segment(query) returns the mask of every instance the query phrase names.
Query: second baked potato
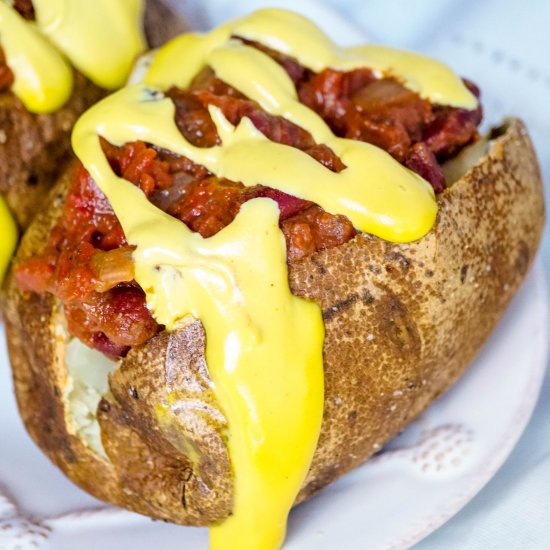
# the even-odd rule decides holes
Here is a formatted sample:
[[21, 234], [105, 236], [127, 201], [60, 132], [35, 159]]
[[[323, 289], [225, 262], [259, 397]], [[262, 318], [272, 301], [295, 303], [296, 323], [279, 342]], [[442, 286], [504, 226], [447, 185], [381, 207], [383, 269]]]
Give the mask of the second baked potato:
[[[2, 52], [2, 37], [0, 37], [0, 192], [6, 199], [20, 227], [24, 228], [28, 226], [36, 210], [42, 206], [42, 200], [71, 159], [70, 134], [75, 122], [84, 111], [106, 94], [107, 90], [75, 70], [73, 88], [70, 98], [59, 108], [52, 112], [38, 113], [26, 107], [13, 91], [13, 75]], [[163, 0], [148, 0], [145, 5], [144, 28], [150, 47], [156, 47], [185, 28], [182, 19], [171, 10]], [[31, 0], [16, 0], [13, 10], [18, 10], [22, 17], [32, 20], [36, 15]], [[112, 57], [116, 59], [116, 52], [111, 52]], [[130, 69], [130, 64], [126, 70], [126, 75]]]

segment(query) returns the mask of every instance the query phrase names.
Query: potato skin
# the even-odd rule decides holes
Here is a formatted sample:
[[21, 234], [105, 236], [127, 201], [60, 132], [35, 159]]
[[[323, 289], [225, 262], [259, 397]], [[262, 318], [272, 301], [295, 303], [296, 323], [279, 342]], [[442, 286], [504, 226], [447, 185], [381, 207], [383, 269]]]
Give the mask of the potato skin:
[[[11, 91], [0, 93], [0, 192], [5, 198], [19, 226], [24, 229], [28, 227], [36, 211], [42, 207], [42, 200], [72, 160], [71, 141], [71, 131], [76, 121], [83, 112], [106, 95], [106, 91], [99, 88], [81, 74], [74, 72], [74, 89], [70, 98], [62, 108], [53, 113], [43, 114], [31, 114]], [[149, 44], [154, 48], [184, 30], [185, 26], [181, 18], [175, 15], [163, 0], [148, 0], [146, 4], [145, 19], [145, 30]]]
[[[491, 153], [439, 197], [439, 213], [434, 229], [422, 240], [402, 246], [360, 233], [347, 244], [315, 254], [288, 266], [292, 291], [321, 305], [325, 323], [325, 412], [319, 443], [309, 474], [296, 501], [300, 502], [365, 460], [451, 386], [477, 354], [528, 271], [539, 244], [545, 216], [542, 185], [535, 154], [522, 122], [512, 119], [492, 146]], [[111, 462], [103, 461], [66, 429], [61, 394], [65, 382], [63, 319], [52, 296], [19, 292], [10, 273], [4, 290], [8, 343], [20, 413], [33, 439], [74, 482], [101, 499], [144, 514], [182, 524], [208, 525], [230, 514], [232, 494], [231, 469], [224, 441], [225, 419], [217, 407], [204, 358], [204, 333], [198, 320], [176, 334], [161, 333], [129, 354], [110, 379], [111, 393], [101, 401], [98, 412], [104, 446]], [[51, 194], [52, 208], [40, 214], [24, 237], [15, 264], [40, 251], [60, 210], [71, 173], [67, 173]]]
[[101, 98], [105, 93], [80, 74], [74, 72], [75, 81], [73, 93], [67, 103], [55, 113], [35, 114], [29, 112], [15, 95], [10, 91], [0, 94], [0, 191], [4, 196], [19, 226], [23, 228], [27, 227], [37, 209], [41, 207], [41, 200], [59, 177], [71, 157], [70, 133], [75, 122], [86, 109]]

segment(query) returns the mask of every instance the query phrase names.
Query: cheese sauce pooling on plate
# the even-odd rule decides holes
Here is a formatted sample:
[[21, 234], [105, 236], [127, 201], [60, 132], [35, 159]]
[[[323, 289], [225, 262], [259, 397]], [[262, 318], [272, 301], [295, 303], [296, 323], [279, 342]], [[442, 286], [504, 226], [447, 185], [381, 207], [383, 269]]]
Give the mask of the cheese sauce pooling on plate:
[[[78, 122], [73, 133], [73, 148], [113, 206], [130, 244], [134, 246], [135, 276], [157, 321], [171, 331], [183, 327], [193, 319], [200, 319], [206, 331], [206, 359], [219, 404], [230, 426], [225, 436], [234, 474], [234, 503], [232, 516], [211, 530], [211, 547], [216, 550], [273, 550], [283, 545], [287, 516], [308, 471], [319, 436], [323, 411], [323, 323], [319, 306], [293, 295], [289, 289], [284, 238], [278, 226], [279, 210], [272, 200], [260, 197], [244, 204], [232, 224], [206, 239], [152, 205], [138, 188], [115, 175], [101, 150], [98, 135], [117, 146], [138, 139], [185, 156], [218, 175], [252, 186], [260, 183], [316, 203], [329, 212], [346, 215], [358, 229], [395, 242], [418, 240], [432, 228], [438, 210], [431, 185], [399, 164], [390, 155], [372, 145], [336, 137], [318, 115], [299, 103], [293, 83], [283, 69], [268, 56], [232, 37], [238, 36], [257, 41], [293, 57], [316, 72], [328, 67], [346, 70], [364, 66], [397, 77], [424, 97], [444, 104], [473, 108], [477, 102], [455, 74], [442, 64], [420, 56], [376, 46], [347, 49], [337, 48], [316, 26], [297, 14], [280, 10], [263, 10], [224, 25], [206, 35], [189, 34], [174, 40], [158, 52], [143, 83], [124, 89], [90, 109]], [[162, 92], [173, 85], [184, 87], [207, 65], [221, 78], [271, 113], [288, 119], [309, 131], [317, 142], [330, 146], [347, 167], [336, 175], [301, 151], [267, 140], [246, 117], [234, 127], [217, 108], [209, 108], [222, 143], [210, 148], [193, 147], [175, 125], [175, 106]], [[169, 396], [159, 409], [170, 415]]]
[[5, 0], [0, 0], [0, 45], [4, 50], [7, 62], [15, 77], [12, 89], [29, 111], [37, 113], [53, 112], [63, 106], [72, 93], [73, 77], [71, 64], [96, 84], [106, 89], [115, 89], [124, 85], [137, 55], [146, 47], [141, 30], [143, 0], [32, 0], [37, 21], [27, 21]]

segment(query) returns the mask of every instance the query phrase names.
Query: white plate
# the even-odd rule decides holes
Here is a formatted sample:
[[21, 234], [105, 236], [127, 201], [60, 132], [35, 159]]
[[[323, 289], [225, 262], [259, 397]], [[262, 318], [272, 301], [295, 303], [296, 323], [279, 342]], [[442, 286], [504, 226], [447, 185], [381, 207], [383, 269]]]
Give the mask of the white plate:
[[[395, 550], [408, 548], [446, 521], [474, 496], [500, 467], [523, 431], [535, 405], [547, 360], [549, 324], [548, 301], [542, 269], [537, 265], [518, 294], [480, 355], [461, 381], [376, 457], [329, 487], [318, 496], [292, 513], [285, 550], [332, 550], [339, 547], [348, 550]], [[122, 548], [145, 550], [158, 547], [164, 550], [207, 549], [207, 530], [178, 527], [154, 522], [134, 514], [113, 508], [100, 508], [101, 504], [78, 489], [62, 476], [31, 443], [18, 418], [12, 393], [6, 354], [2, 341], [0, 354], [0, 548], [30, 548], [33, 541], [45, 550], [118, 550]]]
[[[408, 548], [450, 518], [480, 490], [505, 460], [525, 427], [535, 405], [547, 360], [547, 336], [550, 332], [548, 301], [542, 268], [536, 266], [479, 357], [459, 383], [377, 457], [332, 485], [311, 501], [291, 513], [286, 550], [396, 550]], [[18, 417], [12, 392], [7, 358], [0, 325], [0, 522], [0, 550], [38, 548], [45, 550], [113, 550], [126, 549], [200, 550], [208, 547], [207, 530], [180, 527], [152, 522], [146, 518], [117, 509], [107, 508], [71, 484], [37, 449], [26, 434]], [[314, 0], [303, 1], [293, 7], [307, 12], [337, 40], [347, 43], [357, 41], [357, 30], [326, 8], [320, 8]], [[205, 7], [219, 16], [217, 5], [233, 6], [221, 16], [267, 3], [263, 0], [247, 0], [236, 4], [210, 0]], [[289, 0], [279, 0], [276, 4], [295, 4]]]

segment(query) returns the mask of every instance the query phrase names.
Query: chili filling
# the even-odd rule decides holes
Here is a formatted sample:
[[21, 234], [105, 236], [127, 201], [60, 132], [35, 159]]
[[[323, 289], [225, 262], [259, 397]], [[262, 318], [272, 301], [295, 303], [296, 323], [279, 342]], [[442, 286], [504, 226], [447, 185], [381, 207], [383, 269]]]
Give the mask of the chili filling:
[[11, 87], [14, 81], [14, 75], [7, 63], [6, 59], [5, 54], [2, 48], [0, 46], [0, 93], [8, 91]]
[[20, 13], [22, 17], [28, 20], [33, 21], [36, 19], [35, 12], [32, 0], [13, 0], [13, 8]]
[[[109, 203], [83, 166], [78, 165], [60, 220], [52, 231], [44, 254], [21, 263], [16, 272], [17, 283], [22, 290], [52, 293], [62, 302], [70, 333], [88, 345], [114, 358], [124, 356], [131, 347], [144, 343], [161, 329], [146, 306], [144, 293], [134, 280], [132, 251]], [[257, 44], [248, 42], [269, 55], [285, 69], [295, 84], [300, 100], [320, 115], [338, 136], [365, 141], [381, 147], [403, 164], [429, 181], [438, 193], [446, 188], [440, 163], [477, 138], [477, 127], [482, 117], [481, 106], [473, 111], [431, 104], [392, 78], [377, 79], [367, 68], [346, 72], [329, 69], [317, 74], [301, 66], [296, 60]], [[279, 204], [280, 226], [286, 240], [288, 259], [294, 261], [317, 251], [345, 243], [357, 233], [345, 216], [329, 214], [315, 204], [264, 186], [245, 187], [242, 183], [220, 178], [188, 159], [142, 142], [134, 142], [118, 147], [101, 140], [102, 148], [114, 172], [140, 188], [152, 203], [205, 237], [212, 236], [232, 222], [243, 203], [255, 197], [270, 197]], [[246, 117], [270, 140], [300, 149], [336, 173], [346, 167], [329, 147], [316, 143], [308, 132], [283, 118], [266, 113], [259, 105], [216, 77], [210, 69], [204, 69], [187, 90], [172, 88], [165, 93], [175, 103], [175, 122], [185, 138], [197, 147], [210, 147], [220, 142], [217, 131], [208, 111], [208, 105], [216, 105], [233, 125]], [[465, 83], [479, 97], [479, 91], [472, 83]]]

